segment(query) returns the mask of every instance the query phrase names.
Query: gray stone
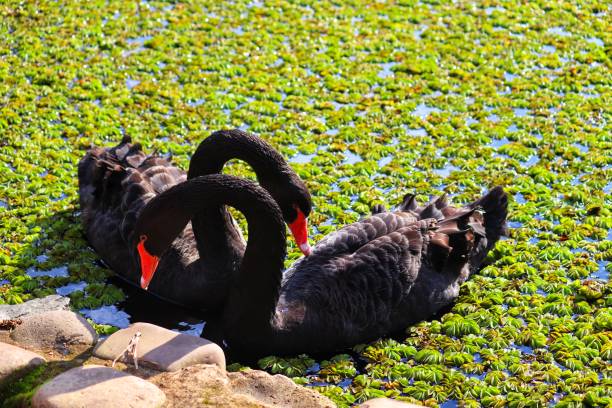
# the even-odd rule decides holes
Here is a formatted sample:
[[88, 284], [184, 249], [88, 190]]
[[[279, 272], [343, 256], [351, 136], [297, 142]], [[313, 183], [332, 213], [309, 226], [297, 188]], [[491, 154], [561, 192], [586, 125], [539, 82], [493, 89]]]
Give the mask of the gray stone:
[[158, 387], [140, 378], [104, 366], [90, 365], [89, 366], [77, 367], [63, 373], [41, 386], [32, 399], [32, 408], [104, 408], [108, 407], [119, 408], [159, 407], [163, 405], [166, 399], [165, 395]]
[[90, 324], [81, 316], [74, 312], [63, 310], [58, 310], [27, 316], [22, 318], [22, 323], [11, 332], [10, 336], [16, 343], [39, 348], [52, 347], [56, 345], [66, 345], [79, 344], [92, 345], [97, 342], [98, 335]]
[[387, 398], [374, 398], [363, 403], [358, 407], [367, 408], [421, 408], [424, 406], [395, 400]]
[[167, 397], [166, 408], [202, 407], [247, 407], [270, 408], [276, 407], [299, 408], [331, 408], [335, 406], [331, 400], [313, 390], [297, 385], [288, 378], [280, 375], [271, 375], [262, 371], [250, 370], [242, 372], [228, 373], [213, 365], [196, 365], [173, 372], [160, 374], [149, 378], [151, 382], [157, 384]]
[[32, 352], [10, 344], [0, 342], [0, 384], [19, 374], [28, 370], [45, 362], [46, 360], [38, 354]]
[[[94, 355], [102, 359], [113, 360], [123, 353], [132, 338], [137, 332], [141, 333], [137, 348], [138, 364], [162, 371], [173, 371], [196, 364], [215, 364], [225, 370], [225, 356], [223, 351], [218, 345], [203, 338], [177, 333], [167, 329], [147, 323], [135, 323], [129, 327], [116, 332], [98, 344], [94, 351]], [[133, 364], [132, 357], [124, 355], [119, 361]]]
[[69, 310], [69, 306], [70, 298], [58, 295], [50, 295], [43, 298], [34, 299], [17, 305], [0, 305], [0, 320], [7, 320], [11, 319], [22, 318], [28, 315], [57, 310]]

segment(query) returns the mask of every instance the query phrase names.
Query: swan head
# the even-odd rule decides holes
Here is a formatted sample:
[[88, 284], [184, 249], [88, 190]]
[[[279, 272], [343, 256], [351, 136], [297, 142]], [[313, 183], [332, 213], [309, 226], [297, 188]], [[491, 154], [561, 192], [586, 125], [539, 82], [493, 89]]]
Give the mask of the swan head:
[[273, 173], [259, 177], [260, 184], [266, 189], [275, 200], [281, 210], [283, 218], [289, 228], [298, 247], [305, 256], [310, 255], [311, 249], [308, 243], [308, 228], [307, 219], [311, 212], [312, 208], [312, 200], [309, 192], [305, 184], [294, 171], [287, 167], [287, 169], [277, 171]]

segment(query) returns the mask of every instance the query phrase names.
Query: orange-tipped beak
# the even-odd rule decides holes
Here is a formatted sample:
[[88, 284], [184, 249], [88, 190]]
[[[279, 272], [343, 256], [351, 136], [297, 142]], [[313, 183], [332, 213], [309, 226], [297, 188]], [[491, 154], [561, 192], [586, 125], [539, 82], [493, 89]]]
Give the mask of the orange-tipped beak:
[[297, 213], [297, 217], [295, 221], [288, 225], [296, 242], [302, 253], [306, 256], [310, 255], [311, 251], [311, 247], [308, 243], [308, 236], [307, 223], [306, 218], [300, 209], [296, 208]]
[[157, 268], [159, 261], [159, 257], [154, 256], [149, 253], [146, 249], [144, 245], [147, 238], [145, 235], [140, 237], [140, 241], [137, 247], [140, 258], [141, 266], [141, 279], [140, 284], [143, 289], [147, 290]]

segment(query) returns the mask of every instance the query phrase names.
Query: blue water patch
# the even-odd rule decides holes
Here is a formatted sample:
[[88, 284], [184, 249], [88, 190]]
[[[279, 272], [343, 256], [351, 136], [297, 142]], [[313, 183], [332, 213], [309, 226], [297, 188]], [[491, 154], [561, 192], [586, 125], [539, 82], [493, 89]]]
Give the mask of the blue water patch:
[[127, 39], [126, 42], [129, 45], [137, 45], [141, 46], [147, 41], [152, 39], [152, 36], [148, 35], [144, 36], [141, 36], [133, 38]]
[[355, 163], [363, 161], [363, 160], [360, 155], [359, 155], [347, 150], [343, 153], [345, 157], [345, 158], [342, 163], [345, 164], [355, 164]]
[[316, 156], [316, 153], [310, 154], [296, 153], [291, 159], [290, 157], [290, 162], [303, 164], [308, 163]]
[[205, 99], [201, 98], [196, 100], [187, 102], [187, 105], [191, 107], [196, 107], [202, 105], [205, 101]]
[[539, 161], [539, 157], [536, 155], [531, 155], [527, 161], [521, 162], [522, 165], [526, 167], [530, 167], [538, 163]]
[[391, 156], [387, 156], [378, 160], [378, 163], [379, 167], [383, 167], [390, 163], [393, 159], [393, 157]]
[[352, 384], [352, 378], [346, 378], [338, 383], [338, 387], [339, 386], [345, 390]]
[[551, 45], [545, 45], [541, 47], [543, 52], [551, 54], [556, 52], [556, 47]]
[[132, 79], [128, 78], [125, 83], [127, 88], [131, 90], [132, 89], [138, 85], [139, 85], [141, 81], [139, 80]]
[[431, 107], [422, 103], [420, 103], [415, 109], [415, 110], [411, 112], [411, 114], [418, 117], [422, 119], [426, 119], [431, 113], [435, 113], [440, 112], [440, 109], [433, 107]]
[[448, 164], [448, 165], [441, 169], [433, 169], [432, 171], [436, 174], [442, 177], [447, 177], [449, 176], [451, 172], [461, 170], [460, 168], [455, 166], [451, 164]]
[[594, 44], [598, 46], [603, 47], [604, 45], [604, 41], [599, 38], [595, 37], [590, 37], [585, 40], [589, 43]]
[[415, 30], [413, 35], [416, 40], [421, 40], [422, 36], [422, 35], [428, 28], [428, 26], [426, 25], [422, 25], [419, 29]]
[[515, 201], [519, 204], [524, 204], [526, 201], [522, 193], [518, 193], [514, 195]]
[[62, 296], [66, 296], [76, 291], [82, 291], [87, 287], [87, 283], [85, 282], [80, 282], [76, 283], [72, 283], [61, 287], [56, 288], [56, 293]]
[[337, 128], [334, 128], [327, 130], [326, 134], [333, 136], [337, 135], [339, 133], [339, 129]]
[[493, 139], [493, 140], [490, 145], [495, 148], [498, 148], [503, 146], [509, 143], [509, 140], [505, 137], [501, 139]]
[[237, 27], [230, 30], [235, 34], [240, 35], [244, 34], [244, 31], [241, 25]]
[[529, 109], [523, 108], [514, 108], [513, 111], [514, 115], [518, 117], [522, 117], [526, 116], [529, 112]]
[[2, 200], [0, 200], [0, 208], [8, 208], [8, 203], [6, 201]]
[[494, 114], [487, 116], [486, 119], [491, 122], [495, 123], [499, 122], [499, 116], [497, 114]]
[[423, 127], [415, 129], [411, 129], [405, 128], [407, 135], [417, 137], [422, 137], [427, 136], [427, 132]]
[[598, 270], [589, 275], [590, 280], [591, 279], [597, 279], [605, 281], [608, 281], [610, 276], [609, 272], [606, 268], [609, 262], [609, 261], [602, 260], [597, 262], [598, 264]]
[[458, 406], [458, 400], [452, 399], [450, 399], [440, 404], [440, 408], [457, 408]]
[[11, 282], [5, 279], [2, 280], [0, 280], [0, 286], [6, 285], [7, 284]]
[[40, 270], [34, 267], [31, 267], [26, 270], [27, 275], [33, 278], [46, 276], [51, 277], [68, 277], [69, 275], [68, 271], [68, 267], [64, 265], [47, 270]]
[[580, 143], [573, 143], [572, 146], [577, 147], [581, 152], [585, 153], [589, 151], [589, 147], [584, 145]]
[[507, 223], [509, 228], [520, 228], [524, 225], [523, 224], [522, 222], [514, 221], [510, 221]]
[[109, 306], [104, 306], [97, 309], [81, 309], [80, 313], [86, 317], [92, 319], [95, 323], [111, 325], [121, 328], [129, 327], [130, 321], [130, 315], [123, 311], [118, 309], [114, 304]]
[[490, 6], [492, 7], [487, 7], [484, 9], [486, 14], [487, 15], [491, 15], [494, 11], [503, 12], [507, 10], [504, 7], [500, 6]]
[[509, 132], [517, 132], [518, 130], [518, 126], [517, 128], [516, 124], [513, 124], [509, 126], [506, 130]]
[[512, 74], [508, 72], [504, 72], [504, 79], [506, 82], [510, 82], [519, 77], [517, 76], [519, 75]]
[[394, 72], [390, 69], [397, 65], [397, 63], [395, 62], [391, 62], [389, 63], [385, 63], [379, 64], [381, 68], [381, 69], [377, 74], [379, 78], [383, 78], [383, 79], [394, 75]]
[[552, 27], [547, 30], [547, 33], [563, 37], [568, 37], [572, 35], [570, 32], [569, 32], [563, 27], [557, 26], [559, 27]]

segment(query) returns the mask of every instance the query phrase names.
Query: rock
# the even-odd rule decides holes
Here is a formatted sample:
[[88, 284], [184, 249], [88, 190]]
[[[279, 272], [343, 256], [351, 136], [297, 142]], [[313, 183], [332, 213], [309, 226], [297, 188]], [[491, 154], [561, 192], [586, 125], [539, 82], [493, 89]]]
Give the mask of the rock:
[[[141, 336], [137, 348], [138, 364], [162, 371], [174, 371], [197, 364], [215, 364], [223, 370], [225, 369], [225, 356], [223, 351], [218, 345], [203, 338], [177, 333], [167, 329], [147, 323], [135, 323], [129, 327], [116, 332], [98, 344], [94, 351], [94, 355], [102, 359], [113, 360], [123, 352], [136, 332], [140, 332]], [[133, 363], [132, 357], [123, 356], [120, 361]]]
[[22, 318], [22, 323], [11, 332], [10, 337], [17, 343], [39, 348], [53, 347], [57, 345], [64, 345], [79, 344], [92, 345], [97, 342], [98, 335], [90, 324], [81, 316], [71, 311], [61, 310], [57, 310], [27, 316]]
[[232, 390], [239, 395], [244, 395], [273, 407], [299, 407], [303, 408], [318, 407], [335, 407], [332, 401], [317, 392], [296, 384], [289, 378], [279, 374], [275, 375], [271, 375], [266, 372], [258, 370], [248, 370], [246, 371], [228, 373]]
[[5, 343], [0, 342], [0, 384], [1, 384], [10, 379], [29, 369], [44, 363], [46, 360], [39, 355], [30, 351]]
[[69, 306], [70, 298], [57, 295], [50, 295], [43, 298], [34, 299], [17, 305], [0, 305], [0, 320], [6, 320], [20, 318], [33, 314], [58, 310], [69, 310]]
[[104, 366], [91, 365], [74, 368], [59, 375], [40, 387], [32, 399], [32, 408], [76, 408], [86, 407], [90, 408], [121, 407], [139, 408], [158, 407], [164, 404], [166, 397], [160, 389], [151, 383], [137, 377]]
[[169, 373], [162, 373], [148, 379], [163, 390], [167, 398], [166, 408], [201, 407], [259, 407], [270, 408], [274, 407], [309, 408], [334, 407], [333, 402], [315, 391], [297, 385], [288, 378], [280, 375], [273, 375], [260, 371], [252, 370], [234, 373], [226, 373], [218, 367], [213, 365], [196, 365]]
[[374, 398], [363, 403], [358, 407], [367, 408], [422, 408], [422, 405], [417, 405], [387, 398]]

